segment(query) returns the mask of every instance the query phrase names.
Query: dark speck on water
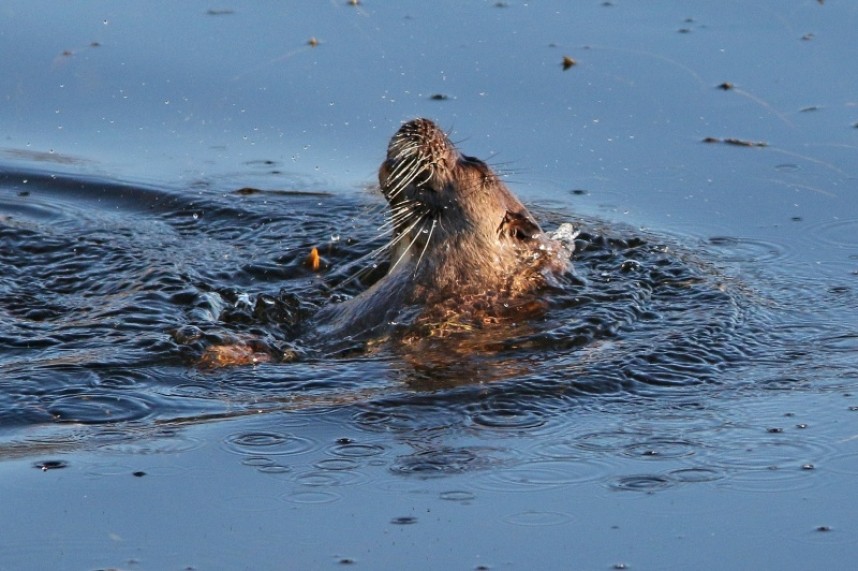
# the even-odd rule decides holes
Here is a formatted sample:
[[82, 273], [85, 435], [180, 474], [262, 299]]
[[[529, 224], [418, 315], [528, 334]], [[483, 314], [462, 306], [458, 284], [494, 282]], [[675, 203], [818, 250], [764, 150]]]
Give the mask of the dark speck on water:
[[38, 462], [33, 466], [43, 471], [53, 470], [65, 468], [69, 465], [65, 461], [57, 460], [50, 460], [48, 461]]

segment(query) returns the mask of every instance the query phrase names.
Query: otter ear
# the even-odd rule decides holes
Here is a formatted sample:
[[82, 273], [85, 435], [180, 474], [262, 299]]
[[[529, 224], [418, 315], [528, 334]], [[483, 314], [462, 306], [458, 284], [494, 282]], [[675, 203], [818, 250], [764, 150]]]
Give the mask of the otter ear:
[[499, 234], [517, 238], [523, 240], [530, 240], [542, 232], [537, 222], [526, 212], [517, 212], [507, 211], [498, 229]]

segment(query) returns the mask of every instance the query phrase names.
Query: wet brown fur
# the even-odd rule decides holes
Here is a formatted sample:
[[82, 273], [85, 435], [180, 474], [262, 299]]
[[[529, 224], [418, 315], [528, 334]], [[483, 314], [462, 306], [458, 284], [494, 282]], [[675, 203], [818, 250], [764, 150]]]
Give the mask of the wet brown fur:
[[547, 275], [565, 269], [569, 254], [556, 242], [545, 236], [535, 219], [484, 161], [461, 154], [444, 132], [428, 119], [417, 119], [404, 124], [392, 138], [379, 172], [380, 187], [389, 204], [389, 225], [393, 234], [389, 247], [391, 268], [386, 276], [354, 299], [322, 309], [315, 321], [321, 336], [336, 340], [380, 337], [393, 326], [418, 326], [411, 330], [411, 337], [438, 336], [519, 318], [542, 305], [529, 294], [545, 283]]

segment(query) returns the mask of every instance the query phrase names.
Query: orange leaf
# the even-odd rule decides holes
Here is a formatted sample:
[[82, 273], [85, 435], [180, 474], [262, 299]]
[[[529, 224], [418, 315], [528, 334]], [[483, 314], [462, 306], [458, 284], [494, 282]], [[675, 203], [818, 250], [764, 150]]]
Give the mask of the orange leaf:
[[314, 271], [319, 271], [321, 264], [321, 259], [317, 248], [313, 247], [305, 262], [310, 269]]

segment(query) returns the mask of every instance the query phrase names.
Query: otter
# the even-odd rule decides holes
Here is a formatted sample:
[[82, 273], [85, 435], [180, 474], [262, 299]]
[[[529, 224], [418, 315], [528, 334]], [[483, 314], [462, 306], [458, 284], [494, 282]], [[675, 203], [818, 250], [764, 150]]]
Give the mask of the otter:
[[386, 157], [379, 168], [379, 186], [388, 204], [388, 226], [393, 230], [389, 244], [390, 266], [387, 274], [368, 289], [348, 301], [323, 307], [311, 322], [316, 335], [326, 345], [384, 339], [394, 328], [405, 328], [411, 337], [437, 336], [503, 321], [515, 321], [543, 307], [541, 301], [532, 295], [554, 275], [565, 270], [574, 247], [574, 234], [562, 241], [545, 234], [533, 216], [484, 161], [461, 153], [443, 130], [429, 119], [420, 118], [405, 122], [389, 142]]
[[[515, 326], [544, 311], [545, 303], [535, 294], [568, 266], [576, 234], [568, 223], [553, 236], [544, 233], [534, 217], [484, 161], [461, 153], [443, 130], [429, 119], [420, 118], [405, 122], [391, 140], [378, 174], [381, 191], [388, 204], [387, 226], [393, 233], [385, 248], [390, 256], [387, 273], [355, 298], [324, 306], [299, 327], [300, 346], [310, 351], [333, 355], [369, 350], [392, 338], [407, 345], [422, 343], [427, 352], [474, 352], [511, 334]], [[296, 358], [291, 352], [269, 351], [250, 340], [235, 340], [207, 347], [199, 365], [214, 368]], [[426, 339], [445, 339], [458, 335], [455, 343], [434, 348], [426, 347]], [[505, 322], [509, 327], [492, 327]], [[478, 328], [484, 335], [473, 335]], [[313, 266], [318, 267], [317, 253]]]

